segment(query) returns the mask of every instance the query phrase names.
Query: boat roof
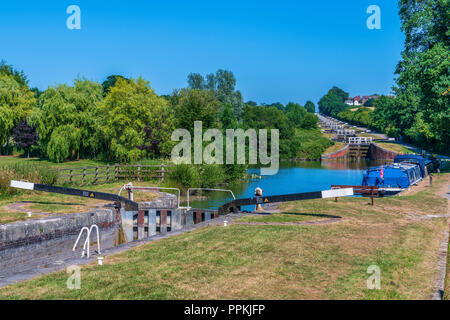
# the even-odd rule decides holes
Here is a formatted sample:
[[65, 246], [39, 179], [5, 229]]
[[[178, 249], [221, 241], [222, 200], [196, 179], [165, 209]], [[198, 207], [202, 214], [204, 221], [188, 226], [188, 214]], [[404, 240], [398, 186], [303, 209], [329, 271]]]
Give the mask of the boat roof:
[[[393, 163], [388, 165], [384, 165], [383, 168], [384, 170], [389, 169], [397, 169], [406, 170], [411, 169], [417, 166], [416, 164], [406, 163], [407, 162], [404, 162], [400, 163]], [[378, 167], [372, 167], [367, 169], [367, 172], [374, 171], [379, 171], [381, 170], [381, 166], [376, 166]]]
[[424, 161], [425, 159], [422, 155], [414, 154], [406, 154], [402, 155], [398, 155], [396, 156], [394, 161], [403, 160], [419, 160]]

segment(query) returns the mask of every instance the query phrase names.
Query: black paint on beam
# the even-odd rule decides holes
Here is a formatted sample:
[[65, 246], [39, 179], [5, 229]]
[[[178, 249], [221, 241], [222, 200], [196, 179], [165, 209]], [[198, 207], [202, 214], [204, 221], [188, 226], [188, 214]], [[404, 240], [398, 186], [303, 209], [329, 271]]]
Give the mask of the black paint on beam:
[[137, 210], [139, 205], [135, 202], [123, 197], [113, 194], [93, 191], [78, 189], [62, 187], [40, 184], [34, 184], [34, 190], [38, 191], [42, 191], [54, 193], [65, 194], [75, 196], [104, 200], [109, 201], [120, 202], [124, 202], [128, 206], [129, 206], [133, 209]]

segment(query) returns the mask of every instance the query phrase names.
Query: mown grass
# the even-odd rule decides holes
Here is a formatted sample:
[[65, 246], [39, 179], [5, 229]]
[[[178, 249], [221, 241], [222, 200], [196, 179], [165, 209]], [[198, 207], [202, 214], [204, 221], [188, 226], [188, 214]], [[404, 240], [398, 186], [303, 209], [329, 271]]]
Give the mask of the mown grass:
[[274, 222], [272, 223], [295, 222], [303, 222], [307, 221], [327, 219], [332, 218], [337, 216], [308, 213], [295, 213], [286, 212], [282, 213], [275, 213], [268, 215], [251, 215], [243, 217], [236, 221], [243, 222], [258, 222], [269, 223]]
[[323, 155], [326, 155], [337, 151], [341, 149], [345, 146], [345, 143], [339, 142], [334, 142], [334, 145], [333, 145], [326, 149], [323, 153]]
[[[284, 212], [310, 213], [343, 216], [343, 220], [333, 224], [293, 226], [251, 225], [211, 226], [140, 246], [122, 253], [106, 257], [103, 266], [92, 264], [81, 267], [81, 290], [68, 290], [66, 284], [69, 275], [64, 272], [59, 272], [16, 284], [0, 289], [0, 298], [5, 299], [425, 299], [429, 298], [436, 275], [436, 257], [442, 234], [447, 227], [446, 219], [416, 219], [410, 217], [411, 211], [418, 217], [434, 212], [448, 212], [447, 203], [440, 201], [443, 188], [449, 182], [450, 174], [436, 181], [434, 188], [426, 188], [414, 195], [404, 197], [376, 199], [373, 208], [365, 198], [345, 198], [336, 203], [332, 199], [303, 201], [283, 204], [282, 208]], [[366, 283], [368, 277], [367, 268], [372, 265], [379, 266], [381, 273], [381, 290], [368, 290]]]
[[399, 153], [409, 154], [414, 153], [413, 151], [406, 147], [400, 144], [388, 142], [376, 142], [376, 144], [385, 149]]

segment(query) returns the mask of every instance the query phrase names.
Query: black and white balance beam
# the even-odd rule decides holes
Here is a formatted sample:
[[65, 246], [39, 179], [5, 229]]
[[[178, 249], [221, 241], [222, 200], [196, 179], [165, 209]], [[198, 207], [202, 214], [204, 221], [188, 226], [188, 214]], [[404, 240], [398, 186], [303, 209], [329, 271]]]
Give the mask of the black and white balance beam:
[[353, 188], [344, 188], [342, 189], [326, 190], [320, 191], [301, 193], [290, 194], [270, 196], [257, 196], [250, 198], [241, 199], [237, 199], [226, 204], [220, 207], [219, 211], [224, 213], [232, 211], [240, 210], [240, 207], [248, 205], [252, 205], [261, 204], [283, 202], [296, 201], [303, 200], [320, 199], [341, 197], [354, 195]]
[[138, 204], [135, 202], [123, 197], [119, 196], [115, 194], [100, 192], [78, 189], [39, 184], [22, 181], [11, 180], [10, 187], [28, 190], [41, 191], [46, 192], [63, 194], [82, 197], [91, 198], [102, 200], [118, 202], [122, 202], [131, 207], [137, 210]]

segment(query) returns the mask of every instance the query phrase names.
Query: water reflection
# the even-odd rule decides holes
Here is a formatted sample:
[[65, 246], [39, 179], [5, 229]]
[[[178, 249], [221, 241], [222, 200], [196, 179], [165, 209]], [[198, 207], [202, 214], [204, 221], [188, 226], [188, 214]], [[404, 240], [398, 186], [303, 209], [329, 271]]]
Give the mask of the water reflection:
[[[361, 184], [363, 173], [367, 167], [380, 165], [385, 163], [385, 161], [327, 161], [320, 162], [316, 161], [302, 162], [284, 162], [280, 164], [280, 170], [276, 175], [257, 178], [253, 178], [247, 181], [239, 183], [230, 187], [237, 198], [253, 197], [255, 188], [259, 187], [263, 189], [265, 195], [274, 195], [304, 192], [317, 191], [329, 189], [332, 184], [351, 185], [357, 185]], [[195, 200], [190, 203], [192, 207], [214, 209], [227, 202], [232, 200], [231, 194], [223, 193], [209, 192], [204, 194], [206, 199]], [[252, 168], [248, 170], [249, 174], [259, 175], [260, 170], [256, 168]], [[243, 208], [250, 211], [252, 208]]]

